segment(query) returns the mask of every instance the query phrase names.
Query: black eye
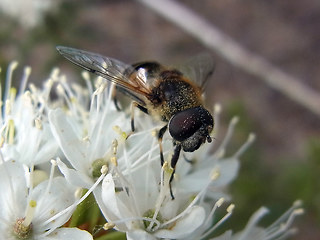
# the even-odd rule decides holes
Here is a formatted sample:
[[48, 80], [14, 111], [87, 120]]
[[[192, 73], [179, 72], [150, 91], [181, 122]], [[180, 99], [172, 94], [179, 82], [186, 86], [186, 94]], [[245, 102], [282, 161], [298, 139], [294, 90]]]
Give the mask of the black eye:
[[179, 141], [183, 141], [185, 140], [196, 133], [200, 128], [207, 127], [213, 127], [213, 119], [210, 113], [205, 109], [201, 107], [197, 107], [193, 108], [187, 109], [186, 110], [179, 112], [172, 117], [169, 123], [169, 132], [172, 137], [176, 140]]

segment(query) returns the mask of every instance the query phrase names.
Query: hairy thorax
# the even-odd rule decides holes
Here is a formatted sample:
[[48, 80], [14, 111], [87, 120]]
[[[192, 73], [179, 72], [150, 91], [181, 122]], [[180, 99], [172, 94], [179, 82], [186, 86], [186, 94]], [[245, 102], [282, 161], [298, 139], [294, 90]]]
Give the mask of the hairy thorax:
[[174, 71], [164, 71], [160, 76], [163, 81], [159, 81], [159, 85], [153, 89], [152, 93], [152, 97], [153, 101], [151, 103], [154, 114], [153, 115], [161, 116], [162, 121], [168, 122], [173, 115], [186, 109], [202, 105], [201, 94], [200, 89], [194, 85], [187, 79], [178, 72]]

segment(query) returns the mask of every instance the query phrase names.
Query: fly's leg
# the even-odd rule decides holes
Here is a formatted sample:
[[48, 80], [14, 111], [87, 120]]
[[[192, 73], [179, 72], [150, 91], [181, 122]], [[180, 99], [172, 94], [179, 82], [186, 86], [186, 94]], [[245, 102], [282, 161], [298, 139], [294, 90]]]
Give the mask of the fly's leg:
[[140, 105], [136, 102], [132, 102], [131, 109], [131, 131], [128, 135], [127, 138], [135, 131], [134, 118], [134, 109], [137, 108], [141, 110], [143, 112], [147, 114], [148, 114], [148, 112], [147, 108], [144, 107]]
[[163, 150], [162, 143], [163, 136], [167, 129], [168, 125], [166, 125], [160, 129], [158, 135], [158, 140], [160, 151], [160, 156], [161, 166], [163, 166], [164, 162]]
[[[170, 193], [172, 200], [174, 200], [174, 197], [171, 184], [173, 180], [175, 171], [175, 167], [179, 158], [179, 157], [181, 150], [181, 144], [177, 144], [174, 149], [174, 153], [171, 160], [171, 167], [173, 170], [173, 171], [170, 177], [169, 183]], [[161, 166], [163, 166], [164, 162], [163, 150], [162, 143], [163, 136], [167, 129], [168, 125], [166, 125], [160, 129], [158, 135], [158, 139], [160, 151], [160, 156]]]
[[121, 104], [119, 102], [117, 95], [117, 87], [113, 84], [108, 84], [109, 88], [108, 86], [109, 90], [108, 90], [111, 95], [111, 98], [117, 111], [121, 111], [122, 109]]
[[181, 150], [181, 144], [177, 144], [174, 149], [174, 153], [171, 160], [171, 167], [173, 168], [173, 172], [172, 173], [169, 181], [170, 193], [172, 200], [174, 200], [174, 196], [172, 190], [172, 186], [171, 184], [173, 180], [175, 172], [175, 169], [177, 162], [178, 161]]
[[186, 157], [184, 153], [183, 155], [182, 155], [184, 160], [188, 163], [190, 164], [194, 164], [194, 160], [192, 159], [187, 158], [187, 155]]
[[121, 111], [122, 110], [119, 103], [118, 98], [117, 98], [115, 93], [113, 91], [112, 96], [113, 102], [115, 107], [117, 111]]

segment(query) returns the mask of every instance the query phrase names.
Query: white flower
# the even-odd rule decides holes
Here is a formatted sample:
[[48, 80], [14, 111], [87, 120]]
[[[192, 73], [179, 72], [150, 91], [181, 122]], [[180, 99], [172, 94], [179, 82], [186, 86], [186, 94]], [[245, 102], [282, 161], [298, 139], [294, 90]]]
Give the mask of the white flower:
[[[137, 129], [142, 130], [129, 137], [128, 141], [125, 141], [127, 136], [123, 130], [130, 132], [130, 120], [125, 112], [116, 110], [107, 90], [103, 90], [106, 86], [104, 81], [92, 95], [90, 106], [88, 110], [82, 104], [78, 104], [75, 98], [71, 101], [66, 101], [70, 103], [67, 110], [57, 109], [53, 110], [49, 113], [49, 117], [52, 131], [63, 153], [73, 168], [70, 168], [61, 161], [58, 161], [59, 168], [69, 182], [73, 185], [89, 189], [101, 174], [99, 169], [106, 164], [109, 168], [110, 172], [118, 171], [122, 174], [129, 174], [132, 169], [149, 167], [155, 168], [160, 177], [160, 170], [159, 149], [156, 138], [151, 134], [155, 131], [155, 126], [149, 116], [144, 116], [144, 121], [139, 118], [135, 122]], [[102, 203], [101, 196], [101, 185], [98, 185], [94, 191], [95, 197], [98, 203]], [[108, 220], [112, 217], [112, 213], [104, 204], [100, 204], [101, 211], [108, 214], [105, 215]], [[144, 158], [152, 156], [153, 165], [144, 161]], [[126, 146], [129, 150], [125, 153], [121, 150]], [[72, 89], [68, 89], [68, 96], [72, 95]], [[127, 155], [134, 161], [129, 162]], [[153, 147], [149, 145], [153, 142]], [[64, 88], [67, 89], [65, 84]]]
[[[159, 184], [156, 182], [157, 176], [153, 176], [148, 170], [141, 169], [128, 177], [135, 182], [129, 183], [121, 188], [116, 186], [111, 174], [107, 175], [103, 182], [102, 189], [102, 198], [104, 206], [109, 211], [104, 215], [115, 225], [116, 229], [126, 232], [128, 239], [143, 239], [148, 235], [147, 239], [167, 238], [174, 239], [180, 239], [184, 238], [193, 232], [202, 224], [205, 219], [205, 211], [203, 207], [189, 204], [184, 198], [181, 202], [178, 198], [174, 200], [164, 197], [159, 191]], [[149, 180], [147, 184], [142, 184], [142, 179], [146, 180], [147, 177]]]
[[17, 162], [12, 161], [8, 161], [0, 164], [0, 190], [1, 194], [0, 201], [1, 210], [0, 215], [0, 238], [9, 240], [28, 239], [42, 240], [47, 239], [92, 239], [91, 235], [87, 232], [74, 228], [64, 229], [66, 228], [58, 228], [66, 222], [70, 217], [75, 207], [73, 205], [76, 199], [74, 198], [75, 188], [67, 184], [64, 178], [60, 177], [54, 178], [51, 176], [49, 180], [43, 182], [36, 186], [33, 186], [32, 177], [33, 171], [29, 172], [29, 169]]
[[[150, 131], [144, 130], [130, 136], [125, 143], [122, 152], [118, 150], [117, 159], [118, 164], [104, 180], [102, 186], [102, 201], [97, 201], [106, 219], [118, 230], [126, 233], [128, 239], [156, 239], [160, 238], [179, 239], [191, 239], [196, 230], [210, 228], [216, 208], [221, 206], [223, 199], [209, 202], [204, 201], [211, 197], [213, 189], [225, 186], [236, 176], [238, 168], [238, 157], [248, 146], [254, 140], [252, 135], [247, 142], [231, 159], [223, 159], [221, 152], [227, 143], [228, 139], [222, 144], [218, 150], [219, 154], [210, 156], [209, 151], [210, 145], [206, 146], [207, 150], [200, 154], [194, 153], [195, 165], [183, 160], [183, 156], [177, 166], [177, 176], [173, 181], [173, 191], [175, 199], [171, 199], [169, 192], [169, 182], [172, 170], [167, 163], [160, 169], [158, 143]], [[164, 139], [164, 149], [168, 149], [164, 158], [170, 161], [172, 149], [171, 138], [167, 135]], [[134, 118], [139, 122], [143, 122], [145, 127], [152, 125], [152, 121], [147, 117]], [[226, 220], [232, 214], [232, 207], [230, 207], [227, 214], [216, 227]], [[226, 138], [230, 137], [236, 121], [232, 121]], [[132, 152], [133, 144], [137, 145]], [[214, 195], [217, 199], [219, 194]], [[121, 166], [125, 163], [126, 167]]]
[[112, 102], [108, 98], [106, 93], [93, 96], [90, 110], [87, 110], [77, 103], [75, 98], [71, 103], [68, 110], [57, 109], [50, 111], [49, 118], [53, 134], [66, 158], [74, 169], [67, 168], [69, 167], [62, 162], [58, 162], [60, 169], [70, 183], [80, 187], [90, 188], [100, 175], [100, 170], [103, 165], [109, 164], [110, 158], [113, 157], [115, 145], [114, 140], [118, 138], [123, 141], [126, 137], [124, 132], [120, 134], [114, 128], [116, 123], [121, 124], [129, 129], [129, 122], [125, 114], [114, 109]]
[[[235, 178], [239, 167], [238, 158], [241, 154], [241, 150], [228, 159], [223, 159], [223, 153], [231, 135], [236, 121], [232, 121], [225, 140], [223, 141], [215, 154], [210, 154], [210, 143], [203, 146], [204, 150], [195, 151], [194, 155], [188, 154], [187, 159], [191, 156], [194, 165], [184, 160], [182, 155], [177, 167], [177, 172], [172, 184], [175, 200], [171, 199], [169, 185], [172, 169], [168, 167], [173, 150], [172, 139], [167, 132], [163, 139], [164, 156], [166, 163], [161, 169], [158, 143], [155, 132], [161, 127], [153, 121], [151, 117], [143, 114], [141, 116], [135, 115], [135, 123], [137, 131], [128, 138], [124, 131], [130, 132], [130, 120], [127, 114], [116, 110], [109, 93], [112, 89], [104, 90], [109, 86], [98, 78], [97, 90], [92, 93], [90, 104], [79, 104], [76, 98], [70, 98], [77, 92], [66, 84], [61, 84], [60, 92], [66, 92], [67, 109], [56, 109], [49, 112], [49, 119], [53, 133], [63, 153], [73, 168], [69, 168], [66, 164], [60, 161], [58, 163], [60, 169], [68, 181], [74, 185], [89, 189], [100, 175], [100, 168], [104, 165], [109, 166], [109, 173], [104, 180], [102, 186], [98, 185], [94, 190], [94, 194], [101, 211], [110, 224], [120, 231], [126, 232], [128, 239], [148, 238], [152, 239], [161, 238], [185, 239], [198, 229], [205, 229], [212, 225], [212, 218], [216, 208], [220, 206], [224, 200], [219, 198], [227, 195], [223, 193], [223, 188]], [[216, 107], [215, 115], [217, 123], [221, 107]], [[208, 203], [204, 201], [209, 198], [217, 199]], [[252, 141], [252, 136], [248, 143], [244, 146], [243, 151]], [[201, 225], [205, 222], [205, 228]], [[85, 106], [90, 106], [88, 110]], [[231, 214], [231, 209], [227, 214]]]
[[[231, 216], [234, 205], [227, 207], [226, 215], [213, 225], [213, 221], [217, 210], [229, 196], [224, 192], [227, 185], [236, 177], [239, 166], [239, 157], [248, 147], [254, 139], [254, 135], [250, 134], [246, 143], [235, 153], [229, 157], [224, 156], [238, 118], [232, 120], [225, 137], [217, 147], [213, 144], [205, 144], [198, 150], [190, 154], [182, 153], [179, 160], [172, 184], [172, 188], [175, 199], [170, 196], [170, 180], [173, 169], [169, 168], [173, 150], [172, 139], [167, 132], [163, 139], [163, 144], [165, 163], [161, 168], [158, 141], [156, 134], [161, 125], [155, 123], [150, 116], [136, 113], [134, 118], [137, 131], [127, 138], [130, 127], [129, 114], [116, 110], [111, 98], [112, 87], [106, 82], [98, 78], [96, 82], [97, 89], [93, 91], [91, 85], [87, 82], [88, 92], [84, 91], [81, 87], [70, 86], [64, 81], [60, 82], [59, 91], [67, 103], [65, 107], [51, 110], [49, 114], [49, 120], [53, 134], [59, 145], [66, 159], [71, 165], [62, 161], [58, 161], [59, 168], [67, 180], [74, 185], [89, 189], [93, 192], [99, 207], [108, 222], [105, 228], [113, 228], [126, 233], [127, 239], [198, 239], [205, 238]], [[216, 106], [214, 115], [216, 123], [215, 131], [219, 130], [219, 119], [220, 107]], [[101, 185], [99, 181], [105, 176], [101, 174], [101, 167], [109, 170]], [[211, 148], [217, 149], [212, 153]]]
[[47, 101], [50, 89], [50, 82], [41, 92], [32, 85], [30, 87], [32, 91], [26, 90], [27, 83], [31, 70], [29, 67], [25, 67], [24, 76], [22, 79], [19, 91], [11, 87], [12, 75], [13, 71], [16, 67], [18, 63], [14, 62], [10, 64], [8, 69], [3, 101], [4, 105], [0, 118], [1, 124], [0, 135], [1, 133], [1, 150], [4, 161], [15, 160], [27, 165], [30, 167], [34, 165], [50, 161], [56, 154], [58, 147], [57, 143], [52, 136], [48, 121], [46, 114], [48, 101]]

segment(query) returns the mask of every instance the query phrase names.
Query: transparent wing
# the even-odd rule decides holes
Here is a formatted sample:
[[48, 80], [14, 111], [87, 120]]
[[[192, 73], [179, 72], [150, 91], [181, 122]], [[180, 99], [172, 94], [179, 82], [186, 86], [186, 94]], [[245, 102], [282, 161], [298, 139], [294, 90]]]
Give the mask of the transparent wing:
[[94, 53], [78, 49], [68, 47], [60, 46], [56, 47], [60, 54], [73, 63], [79, 66], [88, 71], [96, 74], [114, 83], [124, 91], [130, 96], [141, 103], [145, 103], [145, 97], [149, 97], [148, 96], [151, 90], [149, 88], [146, 84], [144, 78], [139, 78], [139, 74], [132, 74], [136, 72], [132, 66], [124, 63], [115, 59], [107, 57]]
[[179, 70], [193, 82], [203, 90], [204, 90], [205, 87], [208, 80], [213, 73], [214, 71], [214, 64], [213, 59], [211, 55], [206, 53], [202, 53], [202, 54], [197, 55], [186, 62], [182, 65], [178, 67]]

